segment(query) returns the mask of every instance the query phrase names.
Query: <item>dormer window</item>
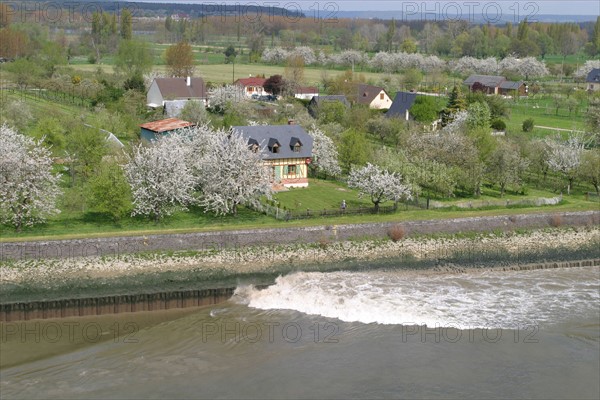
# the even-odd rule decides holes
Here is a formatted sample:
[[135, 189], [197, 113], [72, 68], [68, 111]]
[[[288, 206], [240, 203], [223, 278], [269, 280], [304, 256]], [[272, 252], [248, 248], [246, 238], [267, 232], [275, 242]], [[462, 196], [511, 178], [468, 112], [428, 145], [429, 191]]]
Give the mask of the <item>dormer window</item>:
[[271, 138], [268, 143], [268, 147], [272, 153], [279, 153], [280, 151], [280, 143], [275, 138]]
[[291, 150], [296, 153], [298, 153], [300, 152], [302, 148], [302, 144], [300, 140], [296, 137], [292, 137], [290, 143]]
[[257, 141], [255, 139], [251, 138], [248, 141], [248, 146], [251, 151], [255, 153], [257, 153], [259, 150], [259, 145]]

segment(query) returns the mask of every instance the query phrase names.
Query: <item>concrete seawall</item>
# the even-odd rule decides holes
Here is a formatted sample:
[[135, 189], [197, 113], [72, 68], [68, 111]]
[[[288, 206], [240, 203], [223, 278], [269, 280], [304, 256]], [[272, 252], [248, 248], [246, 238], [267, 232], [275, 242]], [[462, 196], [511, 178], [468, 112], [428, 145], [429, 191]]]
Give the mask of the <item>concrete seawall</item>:
[[60, 259], [95, 256], [114, 256], [147, 252], [194, 250], [199, 251], [215, 249], [238, 248], [250, 246], [301, 243], [316, 243], [323, 240], [339, 241], [369, 237], [374, 239], [386, 237], [390, 228], [397, 225], [401, 226], [406, 235], [417, 234], [455, 233], [464, 232], [508, 231], [518, 229], [534, 229], [563, 226], [600, 226], [600, 211], [588, 211], [586, 212], [573, 212], [493, 216], [432, 220], [340, 225], [325, 225], [312, 227], [241, 230], [178, 234], [64, 240], [12, 242], [0, 242], [0, 261], [27, 259], [43, 259], [47, 258]]
[[[0, 304], [0, 322], [11, 322], [38, 319], [45, 319], [112, 314], [196, 307], [211, 305], [226, 301], [233, 295], [235, 287], [212, 289], [176, 291], [156, 293], [123, 295], [46, 301], [8, 303]], [[600, 259], [573, 261], [538, 263], [486, 268], [489, 270], [514, 271], [559, 268], [568, 268], [600, 266]], [[439, 273], [446, 273], [454, 271], [450, 269]], [[461, 272], [469, 271], [471, 268], [464, 268]], [[472, 268], [474, 270], [482, 270], [479, 268]]]
[[10, 303], [0, 304], [0, 322], [11, 322], [24, 320], [60, 318], [79, 316], [88, 316], [145, 311], [153, 311], [180, 308], [198, 307], [215, 304], [226, 300], [232, 296], [235, 288], [217, 288], [215, 289], [176, 291], [170, 292], [108, 296], [89, 298], [67, 299], [47, 301], [39, 301], [27, 303]]

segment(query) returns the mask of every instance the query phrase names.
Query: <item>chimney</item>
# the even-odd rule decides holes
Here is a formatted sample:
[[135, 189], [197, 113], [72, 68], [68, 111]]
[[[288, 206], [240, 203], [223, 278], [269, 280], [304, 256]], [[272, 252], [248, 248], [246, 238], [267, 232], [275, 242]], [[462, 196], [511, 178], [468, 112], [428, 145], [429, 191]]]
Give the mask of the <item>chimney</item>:
[[191, 85], [191, 78], [189, 75], [186, 80], [186, 84], [189, 88]]
[[291, 119], [288, 120], [288, 125], [295, 125], [295, 120]]

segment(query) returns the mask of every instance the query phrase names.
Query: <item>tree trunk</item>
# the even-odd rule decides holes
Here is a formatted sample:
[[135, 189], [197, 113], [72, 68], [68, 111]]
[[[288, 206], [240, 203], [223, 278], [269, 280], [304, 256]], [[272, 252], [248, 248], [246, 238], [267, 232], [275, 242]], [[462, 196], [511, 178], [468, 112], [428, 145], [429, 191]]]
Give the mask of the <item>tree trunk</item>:
[[375, 202], [374, 203], [374, 209], [375, 213], [378, 213], [379, 211], [379, 201]]
[[236, 216], [237, 216], [237, 203], [234, 203], [232, 207], [233, 215]]

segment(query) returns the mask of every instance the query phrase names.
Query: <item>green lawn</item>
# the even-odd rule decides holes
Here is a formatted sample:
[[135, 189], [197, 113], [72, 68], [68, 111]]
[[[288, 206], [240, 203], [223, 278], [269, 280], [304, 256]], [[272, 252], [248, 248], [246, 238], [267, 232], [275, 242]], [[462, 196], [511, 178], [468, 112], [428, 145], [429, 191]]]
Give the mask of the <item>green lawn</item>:
[[358, 191], [349, 188], [345, 185], [338, 182], [310, 179], [308, 188], [297, 188], [282, 192], [277, 193], [274, 197], [279, 203], [280, 208], [285, 208], [289, 210], [304, 210], [309, 209], [313, 210], [334, 209], [339, 209], [342, 200], [346, 200], [347, 208], [358, 207], [368, 207], [373, 205], [368, 198], [358, 199]]
[[[573, 110], [569, 116], [569, 110], [563, 107], [559, 108], [558, 113], [552, 104], [552, 100], [547, 98], [531, 98], [529, 99], [520, 99], [519, 101], [510, 103], [510, 115], [507, 121], [507, 128], [511, 131], [521, 131], [523, 121], [529, 118], [533, 118], [535, 125], [556, 128], [572, 130], [585, 130], [586, 126], [584, 117], [587, 105], [586, 102], [582, 103], [577, 110]], [[544, 136], [557, 133], [550, 130], [536, 128], [534, 134]]]
[[[157, 224], [145, 218], [127, 218], [117, 224], [109, 221], [106, 216], [81, 212], [67, 211], [51, 219], [45, 224], [26, 229], [18, 234], [10, 227], [0, 226], [0, 241], [59, 239], [91, 237], [102, 237], [194, 232], [261, 228], [294, 227], [339, 224], [369, 223], [482, 216], [548, 212], [600, 210], [599, 201], [586, 201], [580, 189], [578, 194], [564, 197], [563, 203], [557, 206], [518, 208], [491, 208], [476, 210], [462, 210], [450, 209], [424, 210], [401, 206], [396, 213], [375, 215], [354, 215], [339, 217], [324, 217], [290, 221], [281, 221], [241, 207], [238, 216], [228, 216], [218, 217], [211, 214], [205, 214], [200, 208], [193, 208], [188, 212], [178, 212]], [[357, 192], [340, 183], [329, 181], [319, 181], [311, 179], [309, 188], [300, 188], [276, 194], [275, 198], [280, 202], [279, 206], [294, 210], [305, 210], [338, 209], [342, 200], [346, 200], [348, 207], [371, 206], [370, 199], [358, 199]], [[519, 199], [535, 197], [552, 197], [557, 195], [546, 191], [530, 189], [527, 196], [519, 196], [509, 192], [504, 199]], [[482, 200], [499, 198], [498, 190], [484, 186]], [[458, 198], [447, 201], [450, 203], [466, 200]]]

